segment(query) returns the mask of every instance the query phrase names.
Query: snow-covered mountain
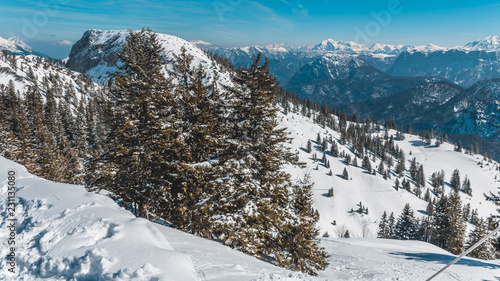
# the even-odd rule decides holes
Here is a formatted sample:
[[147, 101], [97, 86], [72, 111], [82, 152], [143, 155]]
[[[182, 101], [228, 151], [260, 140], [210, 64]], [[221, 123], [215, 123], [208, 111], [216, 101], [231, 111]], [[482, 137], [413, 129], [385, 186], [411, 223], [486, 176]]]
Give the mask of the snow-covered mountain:
[[311, 50], [316, 51], [330, 52], [332, 51], [337, 52], [341, 52], [347, 54], [358, 54], [363, 52], [367, 52], [369, 49], [363, 45], [355, 43], [356, 42], [350, 41], [336, 41], [332, 39], [328, 39], [323, 41], [317, 45], [311, 48]]
[[500, 83], [499, 79], [481, 81], [468, 88], [463, 88], [455, 84], [445, 81], [420, 85], [403, 92], [381, 98], [375, 98], [360, 102], [345, 104], [338, 106], [350, 112], [358, 112], [360, 117], [365, 118], [376, 116], [377, 118], [394, 120], [399, 124], [412, 125], [415, 130], [426, 130], [430, 128], [451, 135], [463, 135], [462, 142], [468, 145], [478, 143], [483, 151], [499, 156], [498, 146], [500, 142], [500, 120], [498, 116], [500, 96]]
[[357, 112], [361, 118], [371, 118], [375, 116], [381, 120], [394, 120], [399, 124], [410, 124], [418, 120], [423, 116], [422, 112], [438, 106], [442, 105], [465, 89], [457, 85], [447, 81], [425, 83], [396, 94], [380, 98], [375, 98], [360, 102], [349, 103], [338, 106], [348, 112]]
[[374, 43], [369, 49], [370, 52], [374, 54], [398, 55], [403, 51], [409, 50], [410, 46], [404, 45], [394, 45], [386, 44]]
[[500, 117], [498, 113], [500, 112], [500, 79], [493, 79], [479, 82], [474, 85], [453, 98], [441, 107], [441, 113], [444, 117], [444, 127], [452, 134], [476, 134], [486, 138], [500, 140]]
[[466, 87], [468, 87], [481, 80], [487, 79], [500, 78], [500, 60], [497, 52], [475, 51], [468, 51], [456, 49], [452, 49], [447, 51], [423, 52], [418, 51], [401, 53], [386, 73], [398, 76], [438, 76], [446, 79]]
[[24, 42], [15, 36], [8, 39], [3, 39], [5, 38], [0, 37], [0, 51], [6, 50], [7, 51], [14, 54], [19, 55], [26, 55], [33, 54], [33, 49], [28, 45]]
[[493, 51], [497, 52], [500, 51], [500, 36], [489, 36], [479, 40], [466, 44], [463, 48], [464, 49], [470, 51]]
[[[122, 50], [129, 32], [127, 30], [107, 31], [91, 29], [85, 32], [80, 40], [73, 45], [67, 63], [69, 69], [83, 73], [92, 78], [100, 85], [104, 85], [108, 81], [112, 74], [118, 71], [117, 64], [120, 62], [116, 53]], [[204, 51], [181, 38], [174, 36], [165, 34], [157, 33], [158, 40], [163, 48], [165, 57], [168, 62], [174, 60], [174, 55], [179, 55], [183, 47], [188, 54], [193, 56], [193, 67], [201, 65], [207, 73], [208, 79], [211, 80], [214, 76], [218, 76], [218, 82], [225, 85], [229, 84], [229, 74], [219, 65], [215, 63], [206, 55]]]

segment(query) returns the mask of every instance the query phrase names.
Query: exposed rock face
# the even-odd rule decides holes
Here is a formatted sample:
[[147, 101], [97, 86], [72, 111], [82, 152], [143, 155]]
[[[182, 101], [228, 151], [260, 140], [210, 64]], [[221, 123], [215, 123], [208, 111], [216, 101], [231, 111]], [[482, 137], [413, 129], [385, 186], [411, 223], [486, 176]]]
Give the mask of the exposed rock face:
[[111, 31], [89, 30], [84, 33], [81, 39], [74, 44], [71, 50], [67, 64], [68, 68], [75, 71], [86, 74], [94, 78], [97, 83], [102, 84], [107, 81], [109, 77], [104, 70], [112, 70], [113, 67], [116, 67], [118, 60], [117, 52], [121, 50], [129, 31]]

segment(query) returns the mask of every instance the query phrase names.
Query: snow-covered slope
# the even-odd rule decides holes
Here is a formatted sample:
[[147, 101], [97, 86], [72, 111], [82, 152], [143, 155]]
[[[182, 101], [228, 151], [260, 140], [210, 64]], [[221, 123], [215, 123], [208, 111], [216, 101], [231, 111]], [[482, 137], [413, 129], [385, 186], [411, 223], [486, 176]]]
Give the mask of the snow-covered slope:
[[[67, 67], [72, 70], [77, 71], [93, 78], [98, 84], [103, 85], [107, 82], [112, 74], [118, 71], [117, 66], [119, 59], [116, 53], [122, 50], [125, 45], [129, 31], [125, 30], [106, 31], [93, 29], [85, 32], [83, 36], [72, 48], [67, 63]], [[192, 67], [202, 66], [207, 73], [207, 77], [210, 81], [216, 74], [218, 77], [218, 82], [222, 85], [228, 85], [230, 80], [229, 75], [221, 66], [215, 63], [199, 48], [181, 38], [166, 34], [157, 33], [157, 38], [164, 50], [165, 57], [167, 61], [174, 60], [174, 55], [180, 55], [182, 47], [186, 49], [187, 53], [193, 56]]]
[[[57, 280], [196, 280], [197, 276], [189, 256], [173, 249], [167, 239], [148, 221], [136, 218], [129, 212], [119, 207], [107, 196], [89, 193], [83, 187], [51, 182], [29, 174], [24, 167], [0, 157], [1, 184], [0, 225], [2, 230], [0, 234], [0, 255], [5, 258], [10, 252], [10, 246], [15, 246], [16, 264], [16, 274], [12, 275], [7, 269], [11, 268], [3, 257], [0, 264], [0, 280], [13, 280], [17, 279], [32, 280], [44, 279]], [[15, 183], [17, 187], [15, 212], [12, 217], [7, 206], [8, 194], [7, 175], [9, 171], [15, 171]], [[8, 238], [12, 235], [7, 229], [7, 219], [16, 218], [15, 245], [8, 245]]]
[[[406, 190], [396, 191], [394, 187], [395, 175], [390, 179], [384, 180], [381, 174], [368, 174], [359, 166], [348, 165], [347, 170], [352, 180], [345, 180], [340, 177], [345, 166], [342, 158], [332, 157], [326, 152], [326, 156], [330, 163], [331, 167], [327, 168], [319, 161], [314, 161], [312, 156], [314, 152], [320, 160], [323, 155], [318, 145], [314, 145], [314, 151], [309, 154], [305, 149], [308, 140], [315, 141], [318, 132], [322, 138], [331, 135], [338, 144], [340, 152], [344, 151], [354, 157], [350, 147], [343, 146], [338, 143], [340, 137], [339, 133], [315, 124], [308, 118], [292, 113], [281, 117], [280, 126], [287, 128], [288, 135], [292, 140], [291, 149], [299, 154], [299, 159], [307, 164], [306, 170], [291, 166], [288, 171], [296, 178], [303, 177], [304, 173], [309, 172], [315, 185], [315, 208], [319, 209], [320, 217], [319, 225], [322, 233], [327, 232], [334, 237], [338, 237], [337, 233], [348, 229], [352, 237], [376, 237], [378, 222], [385, 210], [389, 215], [392, 211], [396, 217], [400, 214], [405, 204], [409, 203], [418, 216], [424, 216], [427, 203]], [[462, 204], [469, 203], [473, 209], [477, 208], [479, 215], [485, 218], [492, 214], [496, 214], [496, 206], [490, 202], [485, 202], [483, 193], [496, 192], [500, 181], [500, 173], [497, 169], [499, 164], [495, 162], [479, 165], [483, 158], [480, 154], [472, 156], [454, 151], [454, 146], [448, 143], [444, 143], [439, 147], [425, 145], [416, 135], [406, 135], [406, 139], [395, 143], [405, 151], [407, 161], [406, 168], [410, 166], [409, 161], [415, 157], [417, 162], [424, 165], [424, 172], [426, 176], [426, 187], [423, 192], [428, 188], [432, 189], [430, 182], [430, 175], [434, 172], [445, 170], [445, 181], [449, 182], [454, 169], [458, 169], [463, 179], [466, 174], [472, 184], [472, 197], [461, 192]], [[358, 210], [360, 201], [369, 209], [369, 214], [350, 213], [351, 209]], [[334, 196], [330, 198], [326, 196], [328, 189], [334, 187]], [[371, 163], [372, 168], [376, 168], [380, 160]], [[452, 189], [448, 186], [445, 191], [449, 193]], [[334, 175], [328, 175], [330, 168]], [[361, 165], [361, 159], [357, 159], [358, 164]], [[335, 219], [336, 225], [331, 224]], [[378, 136], [383, 137], [383, 132]], [[397, 133], [391, 130], [391, 134]], [[408, 180], [410, 175], [406, 174]]]
[[55, 90], [56, 99], [62, 98], [66, 99], [69, 103], [75, 107], [78, 103], [82, 96], [89, 97], [94, 97], [100, 88], [97, 84], [87, 77], [81, 74], [59, 66], [45, 62], [45, 59], [34, 55], [26, 56], [15, 56], [15, 63], [11, 60], [0, 57], [0, 84], [6, 87], [13, 83], [15, 91], [23, 95], [32, 87], [37, 88], [44, 97], [49, 88]]

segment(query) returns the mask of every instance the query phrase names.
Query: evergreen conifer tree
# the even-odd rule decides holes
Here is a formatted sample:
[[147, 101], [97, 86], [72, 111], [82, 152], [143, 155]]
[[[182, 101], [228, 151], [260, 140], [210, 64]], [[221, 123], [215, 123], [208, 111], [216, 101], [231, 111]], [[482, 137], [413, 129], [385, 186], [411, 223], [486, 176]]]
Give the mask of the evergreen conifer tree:
[[[469, 254], [470, 257], [479, 258], [479, 259], [488, 260], [495, 258], [495, 251], [492, 239], [488, 239]], [[482, 217], [473, 231], [472, 229], [471, 233], [470, 233], [466, 244], [466, 248], [469, 248], [485, 237], [488, 233], [488, 225]]]
[[120, 71], [114, 78], [107, 106], [107, 121], [109, 126], [105, 141], [107, 145], [104, 153], [89, 161], [91, 169], [87, 172], [86, 181], [87, 187], [91, 190], [99, 190], [104, 187], [115, 194], [122, 204], [131, 209], [139, 216], [146, 217], [151, 213], [159, 214], [163, 207], [164, 202], [170, 202], [170, 194], [172, 186], [177, 186], [181, 168], [174, 162], [179, 157], [178, 152], [183, 143], [178, 142], [175, 130], [172, 126], [177, 118], [172, 113], [175, 102], [173, 97], [169, 95], [170, 85], [163, 74], [164, 60], [161, 47], [157, 40], [156, 35], [147, 28], [139, 32], [130, 32], [124, 49], [118, 55], [123, 64], [120, 67]]
[[453, 172], [452, 176], [450, 180], [450, 184], [455, 191], [456, 192], [458, 193], [460, 190], [461, 186], [460, 177], [460, 173], [458, 169], [455, 169]]
[[412, 240], [417, 239], [418, 229], [418, 223], [414, 216], [413, 210], [411, 208], [409, 204], [406, 204], [401, 214], [398, 218], [395, 227], [394, 232], [394, 236], [396, 239], [407, 240]]

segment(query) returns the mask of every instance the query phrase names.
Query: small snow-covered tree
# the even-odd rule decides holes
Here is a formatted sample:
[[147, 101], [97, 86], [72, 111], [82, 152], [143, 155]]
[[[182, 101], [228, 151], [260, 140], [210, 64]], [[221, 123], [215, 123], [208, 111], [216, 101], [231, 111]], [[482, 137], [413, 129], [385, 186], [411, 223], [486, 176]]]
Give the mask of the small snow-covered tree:
[[452, 176], [450, 180], [450, 183], [451, 187], [456, 191], [454, 192], [459, 192], [459, 191], [461, 187], [460, 177], [460, 173], [458, 169], [455, 169], [453, 172]]
[[342, 178], [346, 180], [349, 180], [349, 177], [348, 172], [346, 168], [345, 167], [342, 174]]
[[414, 216], [413, 211], [408, 203], [404, 207], [402, 213], [398, 218], [395, 226], [394, 235], [395, 239], [406, 240], [413, 240], [418, 238], [418, 223]]
[[384, 211], [380, 220], [379, 225], [378, 238], [389, 238], [389, 232], [388, 217], [386, 211]]

